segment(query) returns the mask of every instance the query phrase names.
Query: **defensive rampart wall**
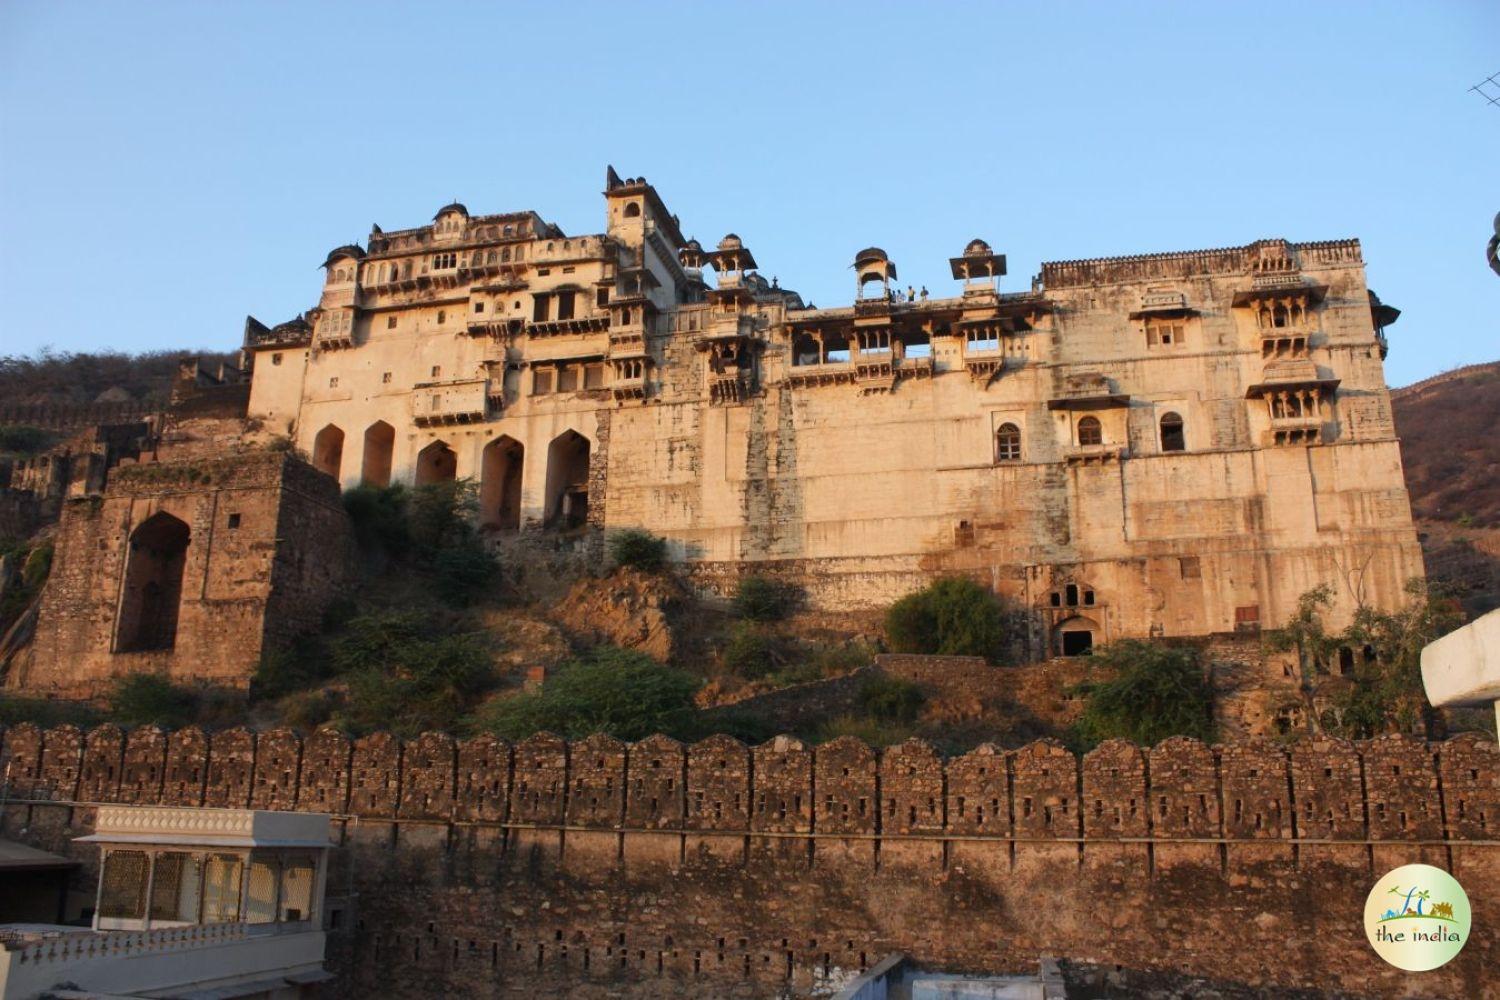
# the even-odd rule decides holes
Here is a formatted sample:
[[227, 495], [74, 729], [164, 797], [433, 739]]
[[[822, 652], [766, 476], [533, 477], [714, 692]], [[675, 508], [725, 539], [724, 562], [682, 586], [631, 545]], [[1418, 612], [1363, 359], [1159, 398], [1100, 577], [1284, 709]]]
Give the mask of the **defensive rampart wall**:
[[[1469, 734], [1435, 745], [1393, 735], [1362, 744], [1335, 741], [1212, 746], [1175, 738], [1149, 749], [1112, 741], [1081, 757], [1045, 740], [1009, 752], [987, 745], [946, 761], [918, 740], [877, 752], [847, 737], [814, 747], [784, 736], [752, 749], [721, 735], [687, 746], [659, 735], [630, 745], [601, 735], [573, 743], [542, 733], [519, 743], [431, 734], [404, 743], [384, 733], [353, 740], [328, 729], [302, 739], [292, 732], [39, 729], [24, 723], [5, 731], [0, 758], [8, 783], [1, 835], [76, 855], [90, 870], [96, 859], [70, 839], [89, 830], [95, 802], [322, 810], [339, 816], [343, 843], [329, 893], [352, 896], [334, 952], [346, 995], [768, 996], [838, 980], [896, 950], [935, 965], [994, 971], [1031, 969], [1040, 953], [1280, 987], [1336, 986], [1355, 995], [1495, 996], [1499, 960], [1500, 758], [1493, 741]], [[1474, 938], [1459, 958], [1438, 972], [1410, 976], [1383, 964], [1363, 941], [1362, 902], [1377, 875], [1411, 860], [1442, 865], [1466, 884], [1474, 910]]]

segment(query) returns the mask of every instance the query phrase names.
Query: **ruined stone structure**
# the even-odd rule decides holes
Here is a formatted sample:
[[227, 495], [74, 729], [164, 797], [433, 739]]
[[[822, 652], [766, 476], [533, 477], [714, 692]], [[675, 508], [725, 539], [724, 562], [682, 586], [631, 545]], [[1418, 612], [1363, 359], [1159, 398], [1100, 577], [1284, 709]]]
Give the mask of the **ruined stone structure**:
[[[947, 761], [916, 740], [878, 752], [848, 737], [815, 747], [784, 736], [752, 749], [720, 735], [688, 746], [660, 736], [629, 744], [599, 736], [571, 743], [543, 733], [521, 742], [427, 734], [403, 744], [384, 733], [353, 739], [328, 729], [315, 734], [94, 729], [18, 725], [3, 733], [0, 756], [8, 797], [0, 802], [0, 833], [81, 860], [79, 901], [92, 898], [95, 858], [69, 840], [92, 829], [94, 805], [107, 802], [291, 809], [334, 813], [342, 832], [328, 891], [347, 898], [333, 941], [343, 996], [765, 997], [806, 994], [899, 950], [930, 966], [997, 972], [1030, 970], [1041, 952], [1084, 961], [1178, 971], [1262, 988], [1335, 987], [1351, 995], [1497, 997], [1500, 908], [1490, 888], [1499, 874], [1500, 756], [1492, 739], [1470, 735], [1433, 745], [1396, 735], [1361, 744], [1308, 741], [1288, 750], [1260, 743], [1208, 747], [1179, 737], [1147, 750], [1113, 740], [1081, 758], [1046, 741], [1008, 752], [988, 745]], [[1416, 860], [1443, 866], [1469, 887], [1476, 931], [1460, 957], [1436, 972], [1410, 975], [1386, 965], [1369, 952], [1359, 919], [1367, 891], [1386, 870]]]
[[1073, 654], [1117, 637], [1224, 633], [1280, 623], [1303, 591], [1327, 582], [1337, 591], [1334, 625], [1359, 602], [1394, 607], [1408, 578], [1422, 574], [1382, 372], [1383, 326], [1396, 316], [1367, 290], [1359, 243], [1263, 241], [1231, 249], [1045, 264], [1028, 292], [999, 292], [1006, 258], [976, 239], [948, 263], [960, 294], [942, 298], [900, 293], [895, 263], [878, 247], [857, 254], [854, 305], [820, 310], [760, 276], [748, 244], [732, 233], [710, 250], [687, 238], [651, 184], [608, 172], [604, 233], [571, 237], [533, 212], [478, 216], [453, 203], [422, 228], [371, 232], [368, 244], [332, 250], [318, 307], [273, 329], [250, 319], [245, 343], [254, 360], [249, 415], [295, 444], [344, 485], [468, 477], [481, 484], [484, 523], [493, 530], [645, 527], [666, 537], [703, 587], [723, 589], [748, 564], [802, 584], [817, 605], [879, 607], [942, 572], [970, 573], [1034, 610], [1041, 624], [1032, 652]]

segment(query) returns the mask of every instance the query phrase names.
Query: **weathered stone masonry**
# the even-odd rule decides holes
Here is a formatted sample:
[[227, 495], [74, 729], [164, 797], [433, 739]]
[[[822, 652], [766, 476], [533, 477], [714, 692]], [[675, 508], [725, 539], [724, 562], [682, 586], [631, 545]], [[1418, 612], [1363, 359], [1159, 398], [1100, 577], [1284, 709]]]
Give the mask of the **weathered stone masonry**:
[[[32, 656], [22, 661], [6, 685], [64, 697], [95, 697], [118, 673], [162, 672], [176, 679], [244, 687], [264, 650], [318, 625], [323, 607], [338, 592], [351, 558], [352, 543], [335, 482], [285, 452], [252, 451], [225, 457], [198, 457], [117, 468], [104, 495], [68, 500], [58, 529], [55, 565], [42, 600]], [[161, 524], [183, 539], [171, 605], [154, 615], [171, 623], [146, 641], [133, 641], [127, 627], [132, 597], [132, 571], [139, 558], [140, 539]]]
[[[403, 744], [383, 733], [352, 741], [338, 733], [160, 731], [18, 726], [5, 733], [0, 761], [8, 780], [4, 834], [94, 862], [69, 839], [90, 829], [93, 802], [244, 805], [332, 812], [342, 820], [344, 847], [330, 890], [359, 894], [336, 950], [345, 996], [461, 995], [770, 996], [788, 985], [799, 991], [900, 949], [926, 962], [976, 969], [1026, 969], [1042, 951], [1095, 962], [1162, 967], [1271, 987], [1330, 985], [1368, 995], [1497, 996], [1500, 905], [1492, 890], [1500, 870], [1500, 757], [1492, 741], [1467, 735], [1434, 746], [1396, 735], [1371, 741], [1209, 747], [1180, 737], [1146, 750], [1111, 741], [1080, 759], [1050, 741], [1007, 752], [987, 745], [945, 762], [920, 741], [877, 752], [847, 737], [813, 748], [785, 736], [753, 749], [721, 736], [686, 746], [660, 736], [629, 745], [602, 736], [570, 743], [542, 733], [519, 743], [429, 734]], [[1476, 934], [1459, 959], [1435, 973], [1408, 977], [1370, 955], [1358, 917], [1369, 885], [1387, 869], [1416, 859], [1444, 866], [1468, 886]]]

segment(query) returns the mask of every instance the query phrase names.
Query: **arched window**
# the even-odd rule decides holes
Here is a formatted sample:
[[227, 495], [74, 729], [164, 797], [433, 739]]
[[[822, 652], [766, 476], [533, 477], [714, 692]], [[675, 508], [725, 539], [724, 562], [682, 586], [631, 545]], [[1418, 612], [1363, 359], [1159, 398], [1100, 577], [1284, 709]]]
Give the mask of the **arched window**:
[[340, 477], [343, 445], [345, 436], [343, 431], [335, 425], [329, 424], [319, 431], [314, 440], [312, 463], [317, 469], [337, 479]]
[[508, 247], [501, 250], [501, 262], [509, 262], [511, 258], [511, 253]]
[[553, 440], [548, 448], [545, 494], [544, 522], [547, 526], [567, 531], [582, 527], [587, 523], [590, 440], [570, 429]]
[[1168, 412], [1162, 416], [1160, 421], [1161, 451], [1166, 452], [1176, 452], [1185, 451], [1185, 437], [1183, 420], [1177, 412]]
[[1019, 461], [1021, 457], [1021, 435], [1018, 427], [1012, 423], [1005, 423], [1000, 426], [996, 433], [995, 456], [995, 462], [1006, 462]]
[[634, 218], [641, 216], [641, 208], [639, 203], [635, 202], [629, 202], [625, 207], [624, 212], [624, 216], [628, 218]]
[[456, 455], [446, 442], [439, 440], [430, 444], [418, 453], [415, 475], [415, 485], [420, 486], [454, 480], [456, 476]]
[[187, 548], [190, 540], [190, 530], [185, 522], [165, 512], [158, 512], [138, 527], [131, 536], [124, 585], [116, 631], [116, 650], [120, 652], [171, 649], [175, 644]]
[[1100, 422], [1095, 416], [1085, 416], [1079, 420], [1077, 425], [1078, 445], [1083, 446], [1102, 445], [1102, 430]]

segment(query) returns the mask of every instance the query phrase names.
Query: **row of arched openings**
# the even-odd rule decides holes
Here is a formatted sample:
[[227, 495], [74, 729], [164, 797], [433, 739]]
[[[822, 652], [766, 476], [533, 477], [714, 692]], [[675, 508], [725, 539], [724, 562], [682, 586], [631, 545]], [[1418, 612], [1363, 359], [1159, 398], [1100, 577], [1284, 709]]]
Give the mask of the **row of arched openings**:
[[[543, 517], [545, 526], [569, 529], [582, 526], [588, 518], [588, 481], [591, 447], [589, 439], [570, 429], [557, 436], [548, 446]], [[481, 525], [494, 530], [513, 530], [520, 527], [525, 448], [519, 441], [503, 435], [486, 445], [481, 458], [479, 500]], [[395, 430], [387, 421], [376, 421], [364, 433], [360, 480], [363, 484], [383, 488], [391, 484]], [[413, 481], [417, 487], [456, 479], [457, 455], [447, 442], [440, 440], [429, 443], [417, 454]], [[318, 432], [313, 442], [312, 465], [336, 479], [342, 479], [345, 433], [332, 423]]]
[[[1022, 461], [1022, 444], [1021, 431], [1016, 424], [1008, 422], [1000, 425], [995, 432], [994, 457], [997, 463]], [[1178, 452], [1186, 450], [1184, 421], [1177, 412], [1167, 412], [1159, 420], [1160, 446], [1161, 452]], [[1077, 442], [1079, 446], [1098, 446], [1103, 444], [1102, 426], [1097, 417], [1085, 416], [1078, 421], [1076, 427]]]

